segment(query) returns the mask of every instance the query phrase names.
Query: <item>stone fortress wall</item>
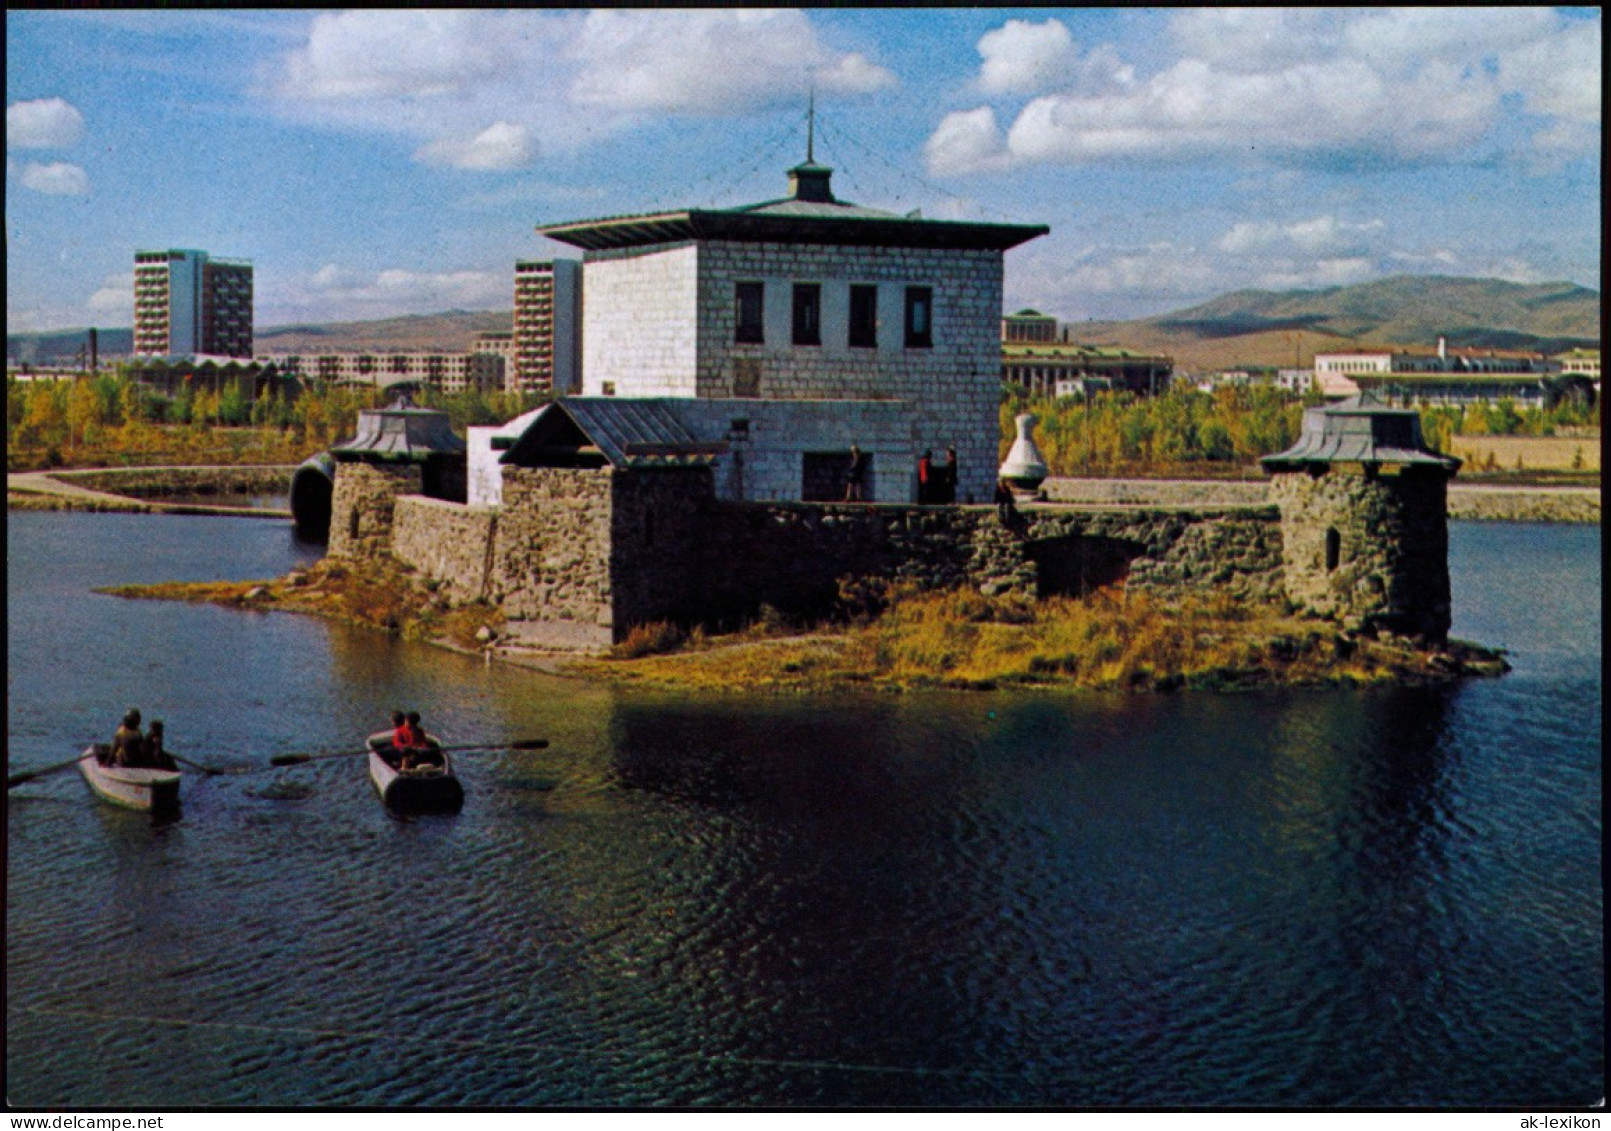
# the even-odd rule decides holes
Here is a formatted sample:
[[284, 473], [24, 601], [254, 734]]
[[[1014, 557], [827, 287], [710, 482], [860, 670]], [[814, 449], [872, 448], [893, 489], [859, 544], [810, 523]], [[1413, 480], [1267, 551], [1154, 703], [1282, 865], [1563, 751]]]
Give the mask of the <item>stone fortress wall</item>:
[[[994, 507], [725, 502], [708, 467], [623, 473], [610, 469], [508, 469], [503, 508], [470, 507], [417, 496], [395, 497], [390, 554], [440, 583], [454, 600], [488, 599], [501, 605], [517, 637], [533, 645], [564, 649], [598, 649], [620, 640], [633, 625], [660, 620], [733, 626], [769, 605], [796, 617], [828, 611], [846, 579], [879, 579], [933, 589], [971, 587], [987, 594], [1075, 594], [1111, 584], [1169, 599], [1213, 590], [1254, 602], [1280, 601], [1284, 591], [1281, 516], [1274, 506], [1092, 508], [1028, 505], [1004, 523]], [[360, 530], [369, 530], [385, 510], [376, 497], [385, 485], [366, 467], [358, 476], [367, 490], [342, 493], [363, 503]], [[332, 555], [361, 556], [384, 548], [377, 543], [334, 538], [349, 520], [338, 510], [332, 522]]]

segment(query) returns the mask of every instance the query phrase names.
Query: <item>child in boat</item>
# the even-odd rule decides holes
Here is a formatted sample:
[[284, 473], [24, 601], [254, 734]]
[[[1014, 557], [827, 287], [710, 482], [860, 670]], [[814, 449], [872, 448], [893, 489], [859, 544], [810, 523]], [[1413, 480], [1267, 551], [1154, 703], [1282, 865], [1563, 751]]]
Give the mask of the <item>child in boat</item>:
[[406, 734], [404, 743], [400, 748], [402, 769], [410, 769], [420, 765], [434, 764], [434, 760], [430, 755], [429, 744], [422, 726], [420, 713], [416, 711], [408, 714], [406, 720]]

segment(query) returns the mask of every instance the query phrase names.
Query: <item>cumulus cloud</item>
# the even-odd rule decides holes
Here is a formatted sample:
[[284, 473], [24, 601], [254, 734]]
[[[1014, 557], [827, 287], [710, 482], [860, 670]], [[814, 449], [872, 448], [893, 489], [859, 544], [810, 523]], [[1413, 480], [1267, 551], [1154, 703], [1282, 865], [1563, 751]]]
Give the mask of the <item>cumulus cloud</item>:
[[797, 98], [813, 86], [828, 93], [863, 94], [894, 84], [894, 75], [860, 55], [836, 53], [824, 46], [805, 13], [792, 10], [742, 9], [702, 11], [596, 10], [589, 13], [570, 54], [581, 65], [570, 91], [577, 104], [620, 110], [721, 114]]
[[1386, 225], [1381, 219], [1357, 223], [1340, 220], [1330, 214], [1285, 223], [1274, 221], [1249, 221], [1236, 223], [1216, 244], [1220, 250], [1235, 255], [1241, 255], [1297, 252], [1315, 255], [1358, 254], [1368, 249], [1370, 238], [1385, 231]]
[[355, 11], [314, 17], [306, 43], [284, 55], [260, 85], [283, 114], [324, 125], [395, 133], [416, 138], [415, 160], [466, 169], [503, 170], [530, 165], [539, 151], [566, 151], [634, 126], [653, 113], [723, 116], [801, 100], [810, 88], [827, 95], [861, 95], [894, 84], [894, 75], [866, 55], [829, 46], [804, 12], [778, 10], [630, 10], [570, 11], [461, 9], [449, 11]]
[[501, 170], [521, 168], [529, 164], [536, 156], [537, 147], [526, 126], [508, 122], [498, 122], [467, 141], [452, 138], [440, 139], [420, 148], [414, 157], [426, 164], [444, 165], [471, 170]]
[[989, 107], [981, 107], [974, 110], [957, 112], [947, 115], [925, 145], [925, 156], [930, 170], [941, 175], [996, 171], [1006, 168], [1009, 160], [1004, 138], [996, 120], [994, 110]]
[[977, 45], [983, 61], [978, 82], [980, 89], [988, 93], [1016, 93], [1044, 90], [1071, 76], [1079, 55], [1067, 26], [1055, 18], [1040, 24], [1014, 19], [982, 36]]
[[979, 40], [984, 62], [977, 87], [988, 94], [1032, 90], [1026, 74], [1055, 68], [1063, 79], [1024, 106], [1005, 133], [1004, 152], [987, 146], [981, 107], [968, 120], [949, 115], [930, 138], [930, 170], [939, 174], [984, 171], [1012, 163], [1077, 163], [1121, 159], [1168, 161], [1231, 157], [1332, 165], [1427, 163], [1479, 158], [1494, 139], [1494, 127], [1518, 107], [1541, 121], [1532, 127], [1534, 150], [1548, 155], [1581, 155], [1598, 142], [1602, 80], [1600, 23], [1545, 9], [1195, 9], [1172, 13], [1169, 42], [1177, 53], [1143, 80], [1106, 45], [1079, 56], [1074, 43], [1051, 26], [1010, 21]]
[[83, 115], [73, 106], [59, 97], [14, 103], [6, 108], [6, 143], [8, 148], [65, 148], [74, 145], [81, 139], [84, 127]]
[[24, 187], [43, 194], [72, 196], [89, 194], [90, 186], [88, 176], [81, 167], [68, 163], [41, 164], [27, 161], [18, 169], [18, 178]]

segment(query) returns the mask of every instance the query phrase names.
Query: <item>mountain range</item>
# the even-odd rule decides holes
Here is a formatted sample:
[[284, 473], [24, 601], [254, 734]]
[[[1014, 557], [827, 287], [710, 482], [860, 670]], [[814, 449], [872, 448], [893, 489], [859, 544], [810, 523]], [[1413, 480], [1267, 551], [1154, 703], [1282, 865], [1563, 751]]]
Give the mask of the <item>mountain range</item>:
[[[1519, 284], [1499, 280], [1442, 276], [1397, 276], [1357, 285], [1281, 292], [1242, 289], [1189, 308], [1137, 320], [1066, 324], [1067, 334], [1076, 341], [1170, 354], [1181, 371], [1202, 371], [1244, 365], [1310, 367], [1315, 353], [1388, 345], [1433, 346], [1441, 336], [1452, 346], [1554, 353], [1581, 346], [1598, 347], [1601, 334], [1601, 293], [1572, 283]], [[467, 351], [481, 333], [511, 330], [512, 312], [450, 312], [368, 321], [289, 325], [259, 329], [254, 336], [257, 353], [417, 350]], [[34, 364], [71, 363], [85, 347], [87, 330], [7, 335], [7, 359]], [[98, 347], [101, 358], [125, 356], [133, 350], [131, 329], [98, 329]]]

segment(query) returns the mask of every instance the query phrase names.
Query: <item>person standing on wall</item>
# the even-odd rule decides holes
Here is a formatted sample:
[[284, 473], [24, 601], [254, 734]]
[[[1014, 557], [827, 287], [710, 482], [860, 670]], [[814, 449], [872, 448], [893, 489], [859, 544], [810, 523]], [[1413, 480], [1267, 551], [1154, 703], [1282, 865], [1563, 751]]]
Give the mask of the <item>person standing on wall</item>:
[[917, 502], [921, 505], [927, 505], [936, 502], [934, 472], [931, 449], [925, 449], [918, 463], [918, 493]]
[[864, 488], [867, 466], [866, 456], [857, 445], [852, 445], [850, 451], [850, 463], [847, 473], [846, 502], [864, 502]]
[[958, 479], [957, 454], [955, 446], [948, 446], [946, 450], [946, 461], [939, 470], [937, 482], [937, 502], [947, 505], [955, 504]]

